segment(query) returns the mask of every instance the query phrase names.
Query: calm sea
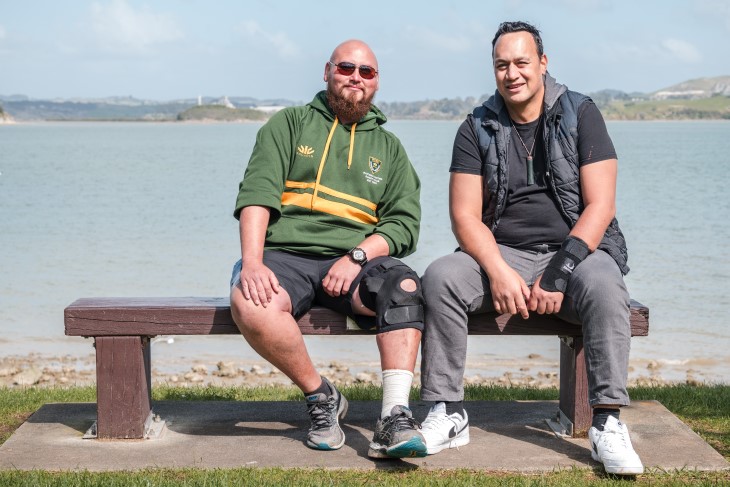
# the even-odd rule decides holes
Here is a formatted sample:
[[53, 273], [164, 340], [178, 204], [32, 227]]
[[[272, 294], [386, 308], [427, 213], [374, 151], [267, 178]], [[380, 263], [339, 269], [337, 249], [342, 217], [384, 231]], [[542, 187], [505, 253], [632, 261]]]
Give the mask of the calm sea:
[[[0, 355], [89, 355], [92, 342], [63, 336], [63, 308], [81, 296], [227, 296], [230, 269], [238, 254], [237, 222], [231, 217], [235, 196], [260, 124], [86, 123], [43, 123], [0, 126]], [[669, 380], [700, 379], [727, 382], [730, 375], [730, 292], [730, 255], [726, 247], [730, 239], [730, 200], [726, 187], [730, 164], [730, 122], [609, 122], [609, 128], [619, 155], [618, 217], [629, 243], [631, 273], [626, 277], [632, 297], [651, 307], [651, 336], [632, 340], [632, 377], [657, 375]], [[458, 122], [426, 122], [394, 121], [386, 125], [402, 140], [422, 179], [423, 223], [418, 252], [405, 260], [421, 273], [436, 258], [455, 249], [447, 212], [447, 182], [451, 147]], [[549, 369], [557, 366], [557, 338], [473, 337], [470, 343], [469, 372], [496, 375], [528, 365]], [[256, 359], [256, 355], [240, 337], [178, 338], [156, 342], [152, 351], [159, 363], [201, 359]], [[377, 350], [371, 337], [308, 338], [313, 357], [319, 364], [335, 360], [370, 365], [377, 364]]]

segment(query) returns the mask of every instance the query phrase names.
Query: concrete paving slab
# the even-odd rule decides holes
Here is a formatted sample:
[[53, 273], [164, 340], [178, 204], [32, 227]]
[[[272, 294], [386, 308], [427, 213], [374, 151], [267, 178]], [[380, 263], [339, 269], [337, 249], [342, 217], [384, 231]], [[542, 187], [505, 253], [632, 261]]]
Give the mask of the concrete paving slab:
[[[380, 402], [352, 401], [343, 426], [347, 439], [343, 449], [325, 453], [309, 449], [304, 444], [308, 421], [303, 402], [219, 402], [163, 401], [154, 403], [154, 411], [166, 421], [166, 429], [160, 438], [147, 440], [118, 440], [112, 441], [81, 439], [95, 418], [95, 403], [46, 404], [30, 417], [0, 448], [0, 468], [58, 470], [132, 470], [155, 467], [229, 468], [234, 467], [305, 467], [376, 469], [405, 468], [447, 469], [462, 468], [519, 472], [540, 472], [569, 467], [586, 467], [598, 465], [591, 458], [587, 439], [563, 439], [555, 436], [544, 421], [556, 415], [557, 401], [472, 401], [465, 403], [470, 419], [471, 444], [421, 459], [373, 460], [366, 456], [375, 418], [380, 410]], [[663, 469], [718, 470], [730, 469], [728, 462], [663, 406], [656, 401], [638, 401], [622, 410], [622, 419], [629, 425], [634, 446], [646, 466]], [[428, 410], [427, 403], [417, 402], [412, 404], [416, 417], [424, 418]]]

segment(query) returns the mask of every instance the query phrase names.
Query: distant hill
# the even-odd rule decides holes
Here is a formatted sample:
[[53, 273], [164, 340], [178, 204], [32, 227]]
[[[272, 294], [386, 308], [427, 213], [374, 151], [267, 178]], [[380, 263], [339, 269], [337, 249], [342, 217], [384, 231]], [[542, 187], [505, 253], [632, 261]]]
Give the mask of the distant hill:
[[479, 99], [472, 97], [468, 97], [464, 99], [460, 98], [418, 101], [410, 102], [375, 102], [379, 109], [385, 113], [388, 118], [395, 119], [428, 120], [447, 120], [462, 119], [478, 105], [487, 99], [487, 96], [483, 96]]
[[11, 115], [18, 121], [82, 121], [87, 120], [110, 121], [177, 121], [179, 115], [200, 104], [204, 106], [222, 103], [223, 99], [240, 109], [259, 107], [277, 107], [293, 105], [298, 102], [278, 99], [260, 101], [249, 97], [225, 97], [221, 98], [207, 97], [167, 101], [142, 100], [131, 97], [112, 97], [92, 99], [66, 99], [44, 100], [32, 99], [24, 95], [0, 96], [6, 113]]
[[[265, 120], [270, 114], [283, 107], [301, 104], [287, 99], [259, 100], [249, 97], [203, 97], [162, 102], [136, 99], [132, 97], [111, 97], [98, 99], [36, 100], [20, 94], [0, 96], [6, 114], [18, 121], [35, 120], [129, 120], [150, 121], [222, 120]], [[607, 119], [626, 120], [730, 119], [730, 76], [695, 79], [667, 87], [651, 93], [627, 93], [617, 90], [603, 90], [589, 94]], [[489, 96], [483, 95], [479, 97], [451, 98], [405, 102], [388, 102], [376, 101], [377, 106], [391, 119], [436, 120], [461, 120]]]
[[627, 120], [672, 120], [695, 119], [730, 119], [730, 75], [721, 77], [705, 78], [691, 80], [667, 87], [649, 94], [627, 94], [619, 92], [614, 92], [609, 96], [605, 96], [610, 89], [591, 95], [606, 119]]
[[177, 115], [177, 121], [224, 121], [228, 122], [239, 121], [262, 121], [267, 119], [269, 115], [263, 111], [249, 108], [231, 108], [220, 105], [202, 105], [192, 107]]
[[[712, 78], [704, 78], [688, 81], [662, 89], [652, 93], [626, 93], [622, 91], [608, 89], [589, 94], [606, 118], [616, 120], [673, 120], [696, 119], [730, 119], [730, 75]], [[484, 95], [477, 100], [473, 97], [409, 102], [378, 103], [379, 108], [390, 118], [397, 119], [462, 119], [475, 107], [487, 99], [489, 95]]]
[[707, 119], [730, 119], [730, 97], [719, 95], [710, 97], [691, 99], [668, 98], [660, 99], [646, 99], [618, 100], [602, 105], [597, 104], [606, 119], [613, 120], [684, 120]]
[[730, 96], [730, 76], [722, 76], [711, 78], [701, 78], [687, 81], [656, 91], [649, 97], [656, 100], [671, 99], [695, 99], [708, 98], [718, 96]]
[[55, 100], [23, 100], [19, 101], [4, 101], [5, 110], [18, 121], [44, 120], [49, 121], [75, 121], [88, 120], [111, 121], [118, 120], [123, 121], [140, 120], [144, 121], [165, 120], [174, 120], [178, 114], [191, 106], [193, 102], [147, 103], [125, 103], [111, 102], [107, 100], [81, 101]]

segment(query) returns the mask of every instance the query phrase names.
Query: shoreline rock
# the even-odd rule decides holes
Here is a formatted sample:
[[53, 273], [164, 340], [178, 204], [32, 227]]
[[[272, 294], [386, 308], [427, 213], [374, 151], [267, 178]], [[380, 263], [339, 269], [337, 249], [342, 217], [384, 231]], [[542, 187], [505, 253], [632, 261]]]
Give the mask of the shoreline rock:
[[[212, 365], [197, 361], [189, 364], [154, 364], [151, 372], [153, 384], [165, 384], [181, 386], [197, 386], [214, 385], [227, 387], [242, 386], [292, 385], [291, 381], [281, 372], [263, 360], [250, 362], [220, 361]], [[68, 356], [48, 357], [37, 354], [0, 358], [0, 387], [14, 388], [34, 386], [39, 387], [57, 387], [86, 386], [95, 384], [95, 358], [93, 354], [82, 357]], [[556, 388], [560, 385], [556, 364], [542, 363], [538, 365], [526, 365], [514, 370], [497, 371], [476, 369], [464, 377], [464, 385], [492, 385], [514, 387]], [[337, 361], [315, 364], [321, 374], [340, 386], [363, 384], [381, 385], [381, 375], [378, 364], [362, 367], [356, 367]], [[700, 385], [706, 382], [697, 378], [698, 370], [688, 369], [684, 380], [665, 380], [660, 374], [661, 365], [651, 361], [642, 372], [631, 368], [629, 380], [629, 386], [658, 386], [676, 384]], [[420, 373], [417, 369], [414, 378], [414, 384], [420, 384]], [[531, 354], [535, 358], [540, 356]]]

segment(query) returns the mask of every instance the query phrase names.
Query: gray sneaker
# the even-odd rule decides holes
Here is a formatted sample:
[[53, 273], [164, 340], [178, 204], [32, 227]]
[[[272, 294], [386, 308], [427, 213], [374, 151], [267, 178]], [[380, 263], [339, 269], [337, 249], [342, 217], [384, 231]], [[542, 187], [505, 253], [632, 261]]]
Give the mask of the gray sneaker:
[[405, 406], [394, 406], [389, 417], [378, 420], [376, 426], [373, 439], [369, 447], [368, 456], [372, 458], [390, 458], [423, 457], [427, 456], [427, 449], [424, 438], [420, 432], [420, 424], [413, 418], [411, 410]]
[[340, 420], [344, 419], [348, 408], [348, 403], [346, 399], [335, 387], [330, 381], [323, 377], [323, 381], [328, 384], [333, 393], [328, 396], [322, 393], [314, 394], [306, 397], [306, 403], [311, 422], [311, 426], [308, 432], [307, 445], [311, 448], [321, 450], [335, 450], [341, 448], [345, 440], [345, 436], [339, 424]]

